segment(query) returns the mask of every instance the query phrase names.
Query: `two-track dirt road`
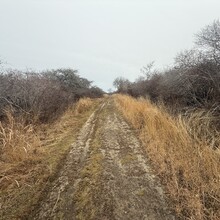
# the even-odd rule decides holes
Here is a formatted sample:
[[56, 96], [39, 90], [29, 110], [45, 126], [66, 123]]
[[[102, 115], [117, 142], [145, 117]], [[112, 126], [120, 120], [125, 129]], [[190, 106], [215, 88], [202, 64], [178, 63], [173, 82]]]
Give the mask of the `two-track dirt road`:
[[29, 219], [64, 219], [107, 220], [122, 219], [126, 220], [145, 219], [171, 220], [175, 218], [170, 215], [165, 202], [162, 189], [152, 172], [149, 166], [146, 154], [129, 126], [122, 117], [116, 110], [112, 99], [106, 99], [90, 117], [81, 130], [77, 140], [72, 146], [65, 163], [59, 173], [57, 179], [53, 182], [46, 198], [32, 214]]

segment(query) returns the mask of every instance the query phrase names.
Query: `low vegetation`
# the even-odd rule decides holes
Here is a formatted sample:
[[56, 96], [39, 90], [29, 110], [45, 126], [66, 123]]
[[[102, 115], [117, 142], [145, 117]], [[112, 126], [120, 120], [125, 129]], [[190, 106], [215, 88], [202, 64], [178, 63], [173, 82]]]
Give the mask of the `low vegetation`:
[[215, 149], [219, 149], [220, 145], [220, 132], [209, 130], [209, 125], [212, 120], [210, 113], [193, 113], [184, 118], [180, 113], [178, 116], [172, 117], [166, 110], [164, 106], [152, 104], [149, 100], [141, 98], [137, 100], [131, 97], [123, 95], [116, 95], [115, 99], [118, 107], [125, 117], [132, 125], [135, 129], [147, 151], [147, 154], [163, 184], [166, 188], [167, 195], [175, 212], [180, 219], [220, 219], [220, 151]]
[[[5, 159], [0, 161], [0, 184], [0, 201], [1, 205], [0, 216], [1, 219], [13, 219], [24, 218], [31, 211], [30, 208], [34, 208], [37, 204], [38, 200], [43, 196], [47, 189], [47, 187], [53, 179], [66, 156], [80, 129], [90, 115], [100, 102], [99, 99], [93, 100], [87, 98], [79, 101], [76, 107], [69, 107], [63, 115], [56, 121], [50, 124], [43, 124], [35, 126], [31, 125], [25, 126], [9, 115], [11, 122], [1, 126], [1, 139], [5, 144], [1, 156]], [[87, 105], [87, 109], [79, 113], [77, 108], [82, 108], [80, 102], [83, 106]]]
[[164, 70], [157, 70], [153, 68], [153, 63], [151, 63], [142, 69], [143, 75], [134, 82], [131, 82], [123, 77], [115, 78], [114, 85], [119, 93], [128, 94], [134, 97], [147, 97], [152, 101], [158, 103], [163, 102], [173, 115], [174, 114], [181, 112], [186, 115], [191, 112], [200, 110], [205, 112], [209, 112], [216, 119], [211, 123], [219, 128], [220, 122], [220, 45], [220, 21], [216, 20], [211, 24], [205, 27], [196, 35], [194, 47], [190, 50], [186, 50], [180, 53], [176, 56], [174, 64], [170, 67]]
[[79, 76], [76, 71], [69, 69], [61, 69], [38, 73], [32, 72], [22, 72], [15, 70], [4, 70], [0, 75], [0, 208], [0, 219], [18, 219], [28, 215], [30, 208], [34, 208], [46, 189], [51, 180], [55, 177], [56, 173], [66, 156], [71, 145], [76, 137], [78, 132], [89, 116], [99, 103], [99, 99], [103, 94], [102, 90], [96, 87], [91, 86], [91, 82]]
[[[142, 69], [144, 75], [133, 82], [121, 77], [115, 79], [114, 84], [119, 94], [114, 96], [116, 104], [127, 120], [135, 129], [145, 147], [149, 158], [167, 193], [171, 206], [180, 219], [210, 219], [215, 220], [220, 219], [220, 20], [215, 21], [203, 29], [196, 35], [194, 47], [177, 55], [173, 66], [164, 70], [155, 70], [152, 63]], [[55, 176], [80, 128], [100, 101], [99, 98], [103, 96], [103, 91], [97, 87], [92, 86], [92, 82], [79, 76], [77, 70], [67, 69], [48, 70], [40, 72], [11, 70], [2, 68], [0, 74], [0, 219], [18, 219], [28, 215], [31, 207], [35, 207], [38, 201], [46, 191], [48, 185]]]
[[94, 101], [90, 98], [97, 98], [103, 96], [103, 91], [100, 89], [91, 85], [92, 82], [79, 76], [77, 70], [67, 69], [59, 69], [55, 70], [50, 70], [39, 73], [33, 72], [23, 72], [16, 70], [3, 70], [0, 74], [0, 162], [5, 163], [11, 163], [22, 161], [30, 158], [39, 152], [42, 144], [41, 135], [39, 137], [39, 130], [47, 130], [47, 126], [53, 125], [62, 118], [64, 113], [66, 115], [70, 108], [74, 108], [74, 114], [79, 114], [89, 111]]
[[0, 73], [0, 118], [2, 121], [6, 117], [5, 110], [9, 108], [16, 118], [21, 116], [27, 121], [24, 123], [47, 123], [55, 120], [63, 114], [67, 108], [83, 97], [96, 98], [103, 96], [103, 91], [96, 87], [92, 86], [92, 82], [78, 75], [78, 71], [71, 69], [59, 69], [55, 70], [51, 70], [40, 72], [23, 72], [16, 70], [5, 70]]
[[144, 75], [140, 77], [133, 83], [122, 77], [115, 79], [114, 84], [118, 93], [127, 95], [117, 95], [115, 99], [118, 107], [137, 131], [160, 178], [165, 187], [174, 209], [180, 219], [220, 219], [220, 106], [220, 21], [217, 20], [203, 28], [195, 37], [195, 45], [191, 50], [187, 50], [180, 53], [176, 56], [173, 66], [162, 71], [154, 69], [153, 62], [142, 69]]

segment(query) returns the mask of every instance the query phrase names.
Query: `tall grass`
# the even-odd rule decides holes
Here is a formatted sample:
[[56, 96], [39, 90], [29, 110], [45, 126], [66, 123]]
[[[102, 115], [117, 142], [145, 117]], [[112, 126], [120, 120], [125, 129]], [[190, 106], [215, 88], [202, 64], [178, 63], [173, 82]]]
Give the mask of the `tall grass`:
[[86, 121], [89, 116], [99, 104], [99, 100], [95, 100], [81, 99], [78, 103], [68, 108], [61, 117], [50, 123], [45, 123], [27, 124], [26, 115], [18, 115], [10, 109], [5, 112], [6, 118], [0, 124], [0, 207], [0, 219], [26, 219], [30, 210], [37, 204], [42, 192], [52, 179], [63, 162], [72, 144], [75, 140], [80, 129]]
[[[71, 114], [78, 115], [83, 113], [89, 110], [94, 103], [90, 98], [82, 98], [73, 106], [66, 110], [65, 114], [59, 119], [53, 123], [49, 124], [29, 123], [27, 125], [26, 114], [17, 116], [16, 117], [12, 109], [8, 109], [4, 111], [5, 117], [3, 122], [0, 121], [0, 157], [1, 161], [8, 163], [14, 163], [22, 161], [36, 155], [45, 139], [49, 139], [48, 132], [50, 130], [50, 133], [57, 132], [65, 132], [65, 127], [62, 122], [65, 121], [65, 125], [70, 126], [72, 122], [67, 120]], [[48, 129], [52, 127], [53, 129]]]
[[40, 139], [38, 135], [37, 135], [35, 131], [35, 127], [32, 123], [27, 125], [25, 121], [27, 121], [22, 117], [16, 118], [13, 113], [12, 110], [9, 109], [5, 111], [6, 120], [5, 118], [4, 122], [0, 122], [0, 157], [1, 161], [3, 161], [7, 163], [14, 163], [22, 161], [33, 156], [37, 153], [38, 149], [41, 145]]
[[149, 157], [158, 175], [165, 186], [168, 194], [169, 201], [172, 201], [172, 206], [180, 219], [220, 219], [220, 154], [218, 150], [214, 150], [213, 146], [218, 149], [220, 141], [220, 137], [216, 130], [213, 136], [210, 132], [210, 127], [211, 115], [208, 114], [194, 113], [186, 118], [179, 116], [174, 118], [169, 115], [163, 106], [157, 106], [153, 104], [148, 100], [142, 99], [137, 100], [128, 96], [118, 95], [115, 98], [118, 108], [137, 131], [147, 151]]
[[82, 113], [89, 110], [91, 107], [93, 103], [92, 99], [88, 98], [82, 98], [84, 99], [80, 99], [77, 103], [75, 108], [75, 112], [78, 114]]

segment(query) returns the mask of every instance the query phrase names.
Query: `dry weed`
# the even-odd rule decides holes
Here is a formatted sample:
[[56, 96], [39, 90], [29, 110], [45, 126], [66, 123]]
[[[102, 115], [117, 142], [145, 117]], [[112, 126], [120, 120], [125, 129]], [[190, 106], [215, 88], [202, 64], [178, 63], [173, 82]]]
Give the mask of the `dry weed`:
[[136, 128], [152, 162], [162, 182], [166, 187], [169, 196], [172, 200], [175, 211], [181, 219], [220, 219], [220, 155], [217, 151], [213, 150], [213, 143], [215, 144], [215, 148], [219, 147], [220, 136], [209, 132], [211, 116], [194, 114], [190, 116], [186, 119], [181, 116], [174, 118], [169, 115], [163, 107], [153, 105], [149, 100], [141, 99], [137, 100], [127, 96], [117, 95], [115, 98], [117, 105], [129, 122]]
[[2, 161], [9, 163], [14, 163], [19, 162], [31, 157], [32, 156], [37, 153], [37, 150], [40, 146], [40, 140], [37, 134], [36, 134], [34, 126], [32, 124], [26, 125], [23, 120], [22, 117], [16, 118], [14, 116], [12, 111], [10, 110], [6, 110], [5, 112], [6, 118], [7, 118], [5, 122], [0, 122], [0, 157]]
[[[0, 162], [1, 166], [0, 171], [4, 180], [14, 182], [13, 177], [14, 175], [18, 175], [19, 172], [16, 171], [16, 167], [20, 166], [24, 163], [29, 163], [33, 160], [33, 165], [26, 168], [31, 169], [47, 157], [51, 160], [46, 162], [51, 163], [53, 168], [48, 169], [56, 169], [56, 163], [62, 155], [71, 144], [70, 142], [68, 146], [63, 143], [66, 147], [62, 147], [58, 144], [69, 135], [69, 133], [77, 130], [76, 124], [80, 124], [79, 121], [84, 120], [80, 117], [85, 113], [94, 105], [94, 101], [90, 99], [86, 98], [87, 99], [80, 99], [76, 106], [69, 107], [67, 110], [62, 116], [54, 122], [50, 124], [27, 124], [26, 115], [16, 117], [13, 109], [9, 109], [5, 111], [6, 117], [2, 123], [0, 120]], [[9, 179], [8, 173], [12, 176]], [[0, 183], [2, 180], [0, 174]], [[67, 139], [73, 140], [69, 138]]]
[[49, 179], [54, 175], [61, 165], [66, 156], [71, 145], [77, 136], [78, 132], [89, 116], [99, 103], [98, 101], [92, 100], [89, 102], [79, 101], [84, 104], [85, 109], [83, 109], [82, 104], [78, 104], [78, 109], [80, 105], [80, 111], [73, 106], [68, 109], [61, 117], [49, 124], [26, 125], [27, 121], [25, 117], [14, 117], [14, 113], [8, 110], [7, 113], [7, 119], [0, 123], [0, 207], [0, 219], [19, 219], [24, 216], [28, 216], [29, 212], [37, 202], [48, 183]]
[[91, 107], [93, 103], [92, 99], [88, 98], [84, 98], [80, 99], [77, 103], [75, 107], [75, 113], [78, 114], [82, 113], [89, 110]]

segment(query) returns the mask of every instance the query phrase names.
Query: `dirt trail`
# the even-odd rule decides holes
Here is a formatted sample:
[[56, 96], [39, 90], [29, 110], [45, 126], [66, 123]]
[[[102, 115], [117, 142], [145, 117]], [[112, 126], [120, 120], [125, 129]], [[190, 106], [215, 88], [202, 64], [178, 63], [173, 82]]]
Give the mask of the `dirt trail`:
[[109, 99], [102, 103], [98, 109], [93, 113], [85, 124], [80, 133], [76, 142], [74, 143], [63, 167], [60, 171], [58, 177], [52, 184], [47, 197], [41, 203], [39, 207], [30, 217], [30, 219], [77, 219], [88, 220], [92, 219], [96, 220], [133, 219], [147, 219], [170, 220], [175, 219], [169, 213], [163, 195], [163, 191], [149, 167], [145, 153], [136, 137], [129, 126], [115, 109], [113, 100]]

